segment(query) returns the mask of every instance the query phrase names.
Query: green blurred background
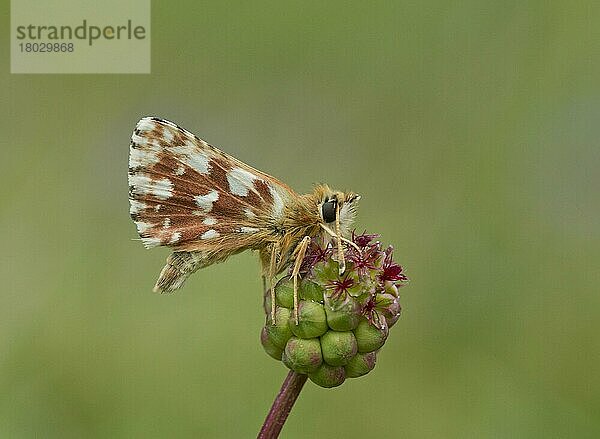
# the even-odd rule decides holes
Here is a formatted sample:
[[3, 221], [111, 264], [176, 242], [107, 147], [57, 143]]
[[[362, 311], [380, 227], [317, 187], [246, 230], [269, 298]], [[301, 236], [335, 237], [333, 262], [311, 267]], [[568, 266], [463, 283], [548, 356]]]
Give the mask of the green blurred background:
[[[357, 228], [381, 233], [383, 242], [392, 243], [412, 282], [402, 290], [404, 310], [371, 374], [328, 391], [308, 382], [284, 429], [282, 437], [529, 438], [600, 438], [600, 220], [600, 147], [600, 6], [598, 2], [499, 1], [431, 2], [152, 2], [152, 75], [9, 75], [8, 32], [3, 32], [0, 123], [0, 240], [2, 244], [0, 312], [0, 438], [254, 437], [287, 370], [264, 353], [258, 339], [263, 317], [257, 259], [249, 253], [195, 274], [183, 291], [168, 297], [150, 292], [168, 251], [142, 249], [128, 214], [126, 173], [129, 137], [135, 122], [144, 115], [157, 115], [174, 121], [244, 161], [278, 177], [302, 193], [318, 181], [363, 194]], [[9, 30], [9, 2], [2, 2], [2, 25]]]

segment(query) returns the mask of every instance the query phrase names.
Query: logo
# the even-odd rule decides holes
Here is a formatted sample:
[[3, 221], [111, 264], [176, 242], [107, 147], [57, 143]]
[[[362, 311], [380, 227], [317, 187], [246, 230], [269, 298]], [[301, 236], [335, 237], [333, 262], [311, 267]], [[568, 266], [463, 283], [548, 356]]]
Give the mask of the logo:
[[41, 2], [30, 0], [11, 0], [11, 73], [150, 73], [150, 0], [132, 0], [127, 2], [112, 0], [97, 2], [86, 0], [68, 0]]

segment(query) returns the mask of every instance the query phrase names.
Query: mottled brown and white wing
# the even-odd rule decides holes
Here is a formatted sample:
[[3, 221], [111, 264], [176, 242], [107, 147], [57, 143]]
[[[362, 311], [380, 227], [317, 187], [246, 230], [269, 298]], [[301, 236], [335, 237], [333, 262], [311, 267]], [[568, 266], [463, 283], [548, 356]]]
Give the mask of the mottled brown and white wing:
[[257, 170], [226, 154], [171, 122], [153, 117], [145, 117], [139, 121], [131, 138], [129, 164], [129, 189], [130, 213], [144, 245], [148, 248], [161, 245], [173, 247], [177, 250], [216, 252], [219, 247], [234, 248], [252, 243], [252, 237], [265, 232], [270, 223], [280, 220], [284, 212], [284, 207], [295, 194], [293, 190], [273, 177]]

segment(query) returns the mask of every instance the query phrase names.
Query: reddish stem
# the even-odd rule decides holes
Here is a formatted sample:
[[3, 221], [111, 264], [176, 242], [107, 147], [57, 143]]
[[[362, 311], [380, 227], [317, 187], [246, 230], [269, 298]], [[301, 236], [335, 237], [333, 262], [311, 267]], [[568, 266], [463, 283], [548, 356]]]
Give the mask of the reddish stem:
[[287, 418], [307, 379], [307, 375], [290, 371], [283, 383], [279, 392], [276, 397], [257, 437], [259, 439], [273, 439], [277, 438]]

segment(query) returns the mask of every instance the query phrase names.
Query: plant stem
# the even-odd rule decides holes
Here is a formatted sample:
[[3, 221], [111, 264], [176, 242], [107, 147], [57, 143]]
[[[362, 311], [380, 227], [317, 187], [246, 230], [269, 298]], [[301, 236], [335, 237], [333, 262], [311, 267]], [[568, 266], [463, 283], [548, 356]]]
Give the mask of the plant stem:
[[284, 381], [275, 399], [259, 433], [257, 439], [272, 439], [277, 438], [287, 418], [307, 379], [307, 375], [290, 371]]

